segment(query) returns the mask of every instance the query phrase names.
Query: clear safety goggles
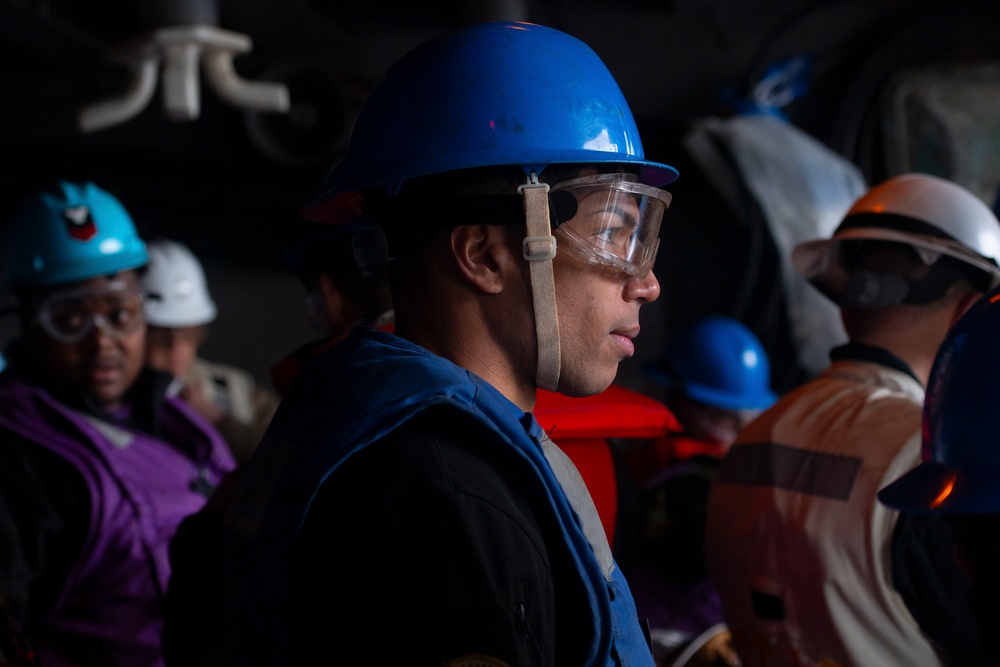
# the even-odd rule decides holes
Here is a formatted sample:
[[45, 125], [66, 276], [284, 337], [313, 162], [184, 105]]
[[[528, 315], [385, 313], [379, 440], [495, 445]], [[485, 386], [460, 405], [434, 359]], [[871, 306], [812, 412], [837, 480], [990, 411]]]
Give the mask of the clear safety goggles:
[[113, 281], [104, 286], [70, 289], [53, 294], [42, 303], [36, 315], [36, 319], [47, 333], [55, 340], [62, 343], [75, 343], [85, 338], [98, 326], [109, 336], [117, 337], [134, 332], [144, 323], [143, 295], [133, 287], [122, 281]]
[[[636, 182], [636, 175], [615, 173], [588, 176], [561, 182], [551, 187], [550, 195], [558, 224], [556, 235], [560, 239], [559, 248], [564, 249], [572, 256], [587, 263], [616, 269], [632, 276], [643, 277], [650, 272], [654, 264], [659, 244], [658, 235], [662, 217], [671, 200], [671, 195], [663, 190]], [[576, 206], [567, 206], [566, 197], [558, 193], [571, 193]]]

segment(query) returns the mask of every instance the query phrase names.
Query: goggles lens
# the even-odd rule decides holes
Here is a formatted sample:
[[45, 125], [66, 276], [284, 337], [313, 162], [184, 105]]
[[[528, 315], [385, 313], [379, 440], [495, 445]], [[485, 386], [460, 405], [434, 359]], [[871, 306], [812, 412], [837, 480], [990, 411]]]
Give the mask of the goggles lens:
[[122, 281], [113, 281], [104, 287], [73, 289], [55, 293], [43, 302], [36, 316], [43, 329], [55, 340], [62, 343], [75, 343], [86, 337], [97, 325], [107, 334], [116, 337], [133, 332], [144, 323], [142, 294]]
[[658, 233], [663, 214], [672, 199], [670, 194], [658, 188], [637, 183], [634, 175], [616, 173], [583, 177], [560, 183], [552, 187], [553, 198], [558, 199], [560, 191], [571, 194], [576, 204], [575, 208], [556, 205], [555, 209], [558, 220], [557, 236], [566, 242], [558, 246], [578, 259], [593, 264], [610, 267], [637, 277], [645, 277], [653, 267], [659, 243]]

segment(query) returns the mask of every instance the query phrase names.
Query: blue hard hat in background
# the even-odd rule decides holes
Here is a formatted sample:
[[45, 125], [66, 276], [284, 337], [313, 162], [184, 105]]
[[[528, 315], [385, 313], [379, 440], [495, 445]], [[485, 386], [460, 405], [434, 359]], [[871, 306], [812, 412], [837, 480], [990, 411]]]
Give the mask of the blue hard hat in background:
[[751, 330], [737, 320], [721, 316], [711, 316], [696, 322], [673, 335], [667, 342], [665, 358], [660, 365], [646, 368], [651, 377], [669, 387], [679, 388], [689, 397], [699, 402], [721, 408], [736, 410], [761, 410], [770, 406], [777, 397], [770, 387], [770, 367], [768, 357], [759, 340]]
[[30, 197], [17, 209], [10, 222], [4, 245], [7, 256], [7, 279], [10, 286], [54, 285], [78, 281], [140, 267], [147, 263], [147, 252], [130, 215], [115, 197], [92, 183], [79, 184], [61, 181], [53, 186]]
[[923, 410], [922, 447], [923, 463], [879, 492], [879, 500], [891, 508], [914, 512], [967, 513], [1000, 513], [1000, 409], [1000, 312], [1000, 287], [975, 303], [952, 328], [939, 350], [931, 372]]
[[636, 166], [641, 182], [659, 187], [677, 178], [675, 168], [646, 160], [633, 115], [616, 81], [595, 52], [580, 40], [557, 30], [534, 24], [511, 22], [491, 22], [468, 26], [440, 36], [414, 49], [392, 66], [371, 92], [355, 120], [346, 157], [330, 171], [323, 185], [323, 194], [302, 212], [307, 219], [326, 222], [338, 217], [348, 198], [338, 201], [336, 196], [378, 186], [394, 195], [405, 179], [462, 169], [491, 166], [513, 165], [538, 172], [551, 163], [616, 163]]

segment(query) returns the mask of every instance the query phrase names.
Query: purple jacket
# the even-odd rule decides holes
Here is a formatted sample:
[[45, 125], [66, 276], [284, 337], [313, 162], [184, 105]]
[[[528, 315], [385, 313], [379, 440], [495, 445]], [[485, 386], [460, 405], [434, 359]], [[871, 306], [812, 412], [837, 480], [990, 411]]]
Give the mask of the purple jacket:
[[127, 667], [161, 666], [161, 604], [170, 576], [168, 548], [180, 520], [200, 509], [206, 500], [205, 483], [215, 485], [235, 464], [224, 441], [211, 426], [179, 400], [166, 398], [159, 422], [164, 439], [109, 422], [64, 405], [43, 389], [4, 372], [0, 377], [0, 440], [5, 430], [37, 444], [65, 459], [79, 471], [89, 491], [91, 511], [88, 532], [82, 550], [48, 618], [41, 623], [42, 634], [36, 647], [44, 667], [104, 665]]

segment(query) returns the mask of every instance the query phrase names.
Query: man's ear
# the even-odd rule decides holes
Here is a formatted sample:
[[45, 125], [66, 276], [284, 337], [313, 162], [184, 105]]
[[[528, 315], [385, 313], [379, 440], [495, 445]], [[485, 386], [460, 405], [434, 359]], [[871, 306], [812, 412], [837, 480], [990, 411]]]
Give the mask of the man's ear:
[[450, 249], [458, 269], [462, 276], [481, 291], [491, 294], [497, 294], [503, 291], [505, 270], [510, 264], [511, 254], [507, 245], [506, 231], [501, 226], [480, 224], [460, 226], [453, 229], [450, 234]]

